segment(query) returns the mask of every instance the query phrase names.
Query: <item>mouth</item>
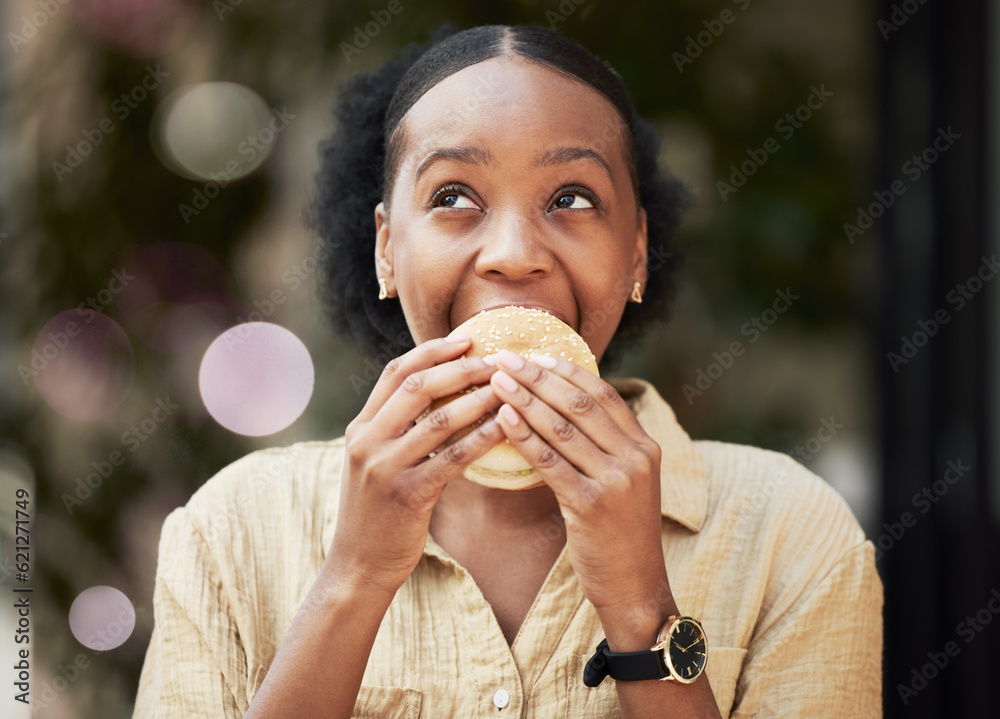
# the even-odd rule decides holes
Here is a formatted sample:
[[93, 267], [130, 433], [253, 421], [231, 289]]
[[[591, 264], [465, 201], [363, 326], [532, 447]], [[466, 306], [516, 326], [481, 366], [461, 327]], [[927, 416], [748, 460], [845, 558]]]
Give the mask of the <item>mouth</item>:
[[468, 317], [462, 320], [463, 322], [477, 315], [482, 312], [511, 307], [520, 307], [542, 311], [552, 315], [564, 323], [570, 326], [576, 331], [577, 329], [569, 320], [566, 316], [553, 308], [527, 302], [521, 302], [512, 300], [481, 308]]

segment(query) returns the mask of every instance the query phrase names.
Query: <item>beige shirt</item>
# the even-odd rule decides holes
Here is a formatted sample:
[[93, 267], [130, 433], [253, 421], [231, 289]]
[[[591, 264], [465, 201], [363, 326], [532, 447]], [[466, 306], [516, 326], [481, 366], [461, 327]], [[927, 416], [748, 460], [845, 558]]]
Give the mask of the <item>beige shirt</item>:
[[[645, 430], [663, 449], [661, 480], [662, 542], [669, 579], [679, 610], [702, 621], [709, 643], [706, 671], [723, 717], [881, 717], [882, 585], [875, 567], [874, 550], [843, 499], [826, 483], [784, 454], [733, 444], [691, 440], [652, 386], [639, 380], [615, 380]], [[248, 709], [303, 598], [313, 584], [333, 538], [344, 449], [343, 439], [302, 443], [252, 453], [222, 470], [166, 519], [162, 530], [154, 598], [155, 627], [141, 676], [134, 716], [170, 718], [241, 717]], [[602, 718], [621, 717], [614, 680], [607, 677], [596, 689], [582, 684], [583, 667], [605, 634], [594, 609], [582, 593], [564, 546], [510, 647], [490, 607], [468, 572], [428, 535], [423, 557], [389, 606], [371, 653], [353, 716], [385, 719], [429, 717]], [[336, 662], [331, 655], [329, 681], [337, 681]], [[539, 548], [550, 539], [539, 532]]]

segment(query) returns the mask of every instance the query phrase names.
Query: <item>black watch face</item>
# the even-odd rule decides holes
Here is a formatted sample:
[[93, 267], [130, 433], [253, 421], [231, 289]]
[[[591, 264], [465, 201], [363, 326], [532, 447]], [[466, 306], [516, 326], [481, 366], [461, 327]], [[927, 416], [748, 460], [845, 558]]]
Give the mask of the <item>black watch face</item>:
[[707, 644], [703, 629], [698, 621], [688, 618], [681, 618], [675, 625], [670, 635], [670, 640], [668, 644], [668, 657], [673, 668], [675, 676], [682, 682], [695, 680], [700, 675], [704, 668], [707, 660]]

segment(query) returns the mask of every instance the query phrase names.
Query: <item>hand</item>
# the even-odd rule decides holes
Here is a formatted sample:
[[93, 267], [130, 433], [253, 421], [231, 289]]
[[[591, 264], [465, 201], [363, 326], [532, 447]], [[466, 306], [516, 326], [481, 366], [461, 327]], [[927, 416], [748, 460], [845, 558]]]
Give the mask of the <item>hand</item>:
[[[636, 616], [636, 608], [649, 606], [650, 597], [660, 596], [668, 585], [661, 539], [660, 480], [661, 449], [644, 431], [613, 386], [570, 362], [539, 356], [526, 363], [514, 354], [504, 351], [495, 355], [499, 371], [490, 379], [496, 395], [505, 402], [499, 413], [501, 429], [509, 440], [554, 491], [566, 524], [568, 553], [582, 589], [599, 614]], [[658, 619], [643, 616], [645, 632]]]
[[444, 486], [469, 464], [503, 439], [503, 434], [494, 418], [428, 459], [429, 455], [457, 430], [466, 427], [501, 404], [489, 384], [460, 397], [414, 424], [432, 401], [486, 382], [496, 370], [478, 358], [456, 358], [468, 349], [470, 341], [466, 334], [456, 342], [445, 339], [429, 340], [387, 364], [361, 413], [348, 426], [345, 433], [346, 446], [336, 531], [324, 570], [333, 572], [337, 580], [370, 591], [374, 586], [394, 595], [419, 562], [425, 546], [432, 511]]

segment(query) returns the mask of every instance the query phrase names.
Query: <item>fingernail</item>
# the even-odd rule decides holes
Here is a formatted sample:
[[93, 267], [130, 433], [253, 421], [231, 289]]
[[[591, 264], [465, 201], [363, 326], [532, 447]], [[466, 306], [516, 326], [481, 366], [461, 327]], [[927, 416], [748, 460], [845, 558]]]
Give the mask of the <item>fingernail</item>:
[[517, 390], [517, 384], [514, 379], [504, 372], [503, 371], [499, 371], [494, 374], [492, 379], [502, 388], [509, 392], [513, 392]]
[[448, 342], [456, 344], [462, 344], [470, 339], [470, 335], [465, 333], [452, 333], [445, 338]]
[[555, 368], [557, 364], [557, 359], [551, 356], [534, 353], [529, 356], [530, 361], [544, 368], [551, 369]]
[[490, 366], [496, 366], [496, 359], [497, 359], [495, 355], [487, 355], [482, 358], [484, 363]]
[[499, 411], [510, 426], [514, 426], [519, 424], [520, 420], [515, 410], [509, 405], [505, 404], [501, 406]]
[[496, 354], [498, 363], [512, 370], [520, 370], [524, 365], [524, 361], [521, 357], [507, 349], [502, 349]]

